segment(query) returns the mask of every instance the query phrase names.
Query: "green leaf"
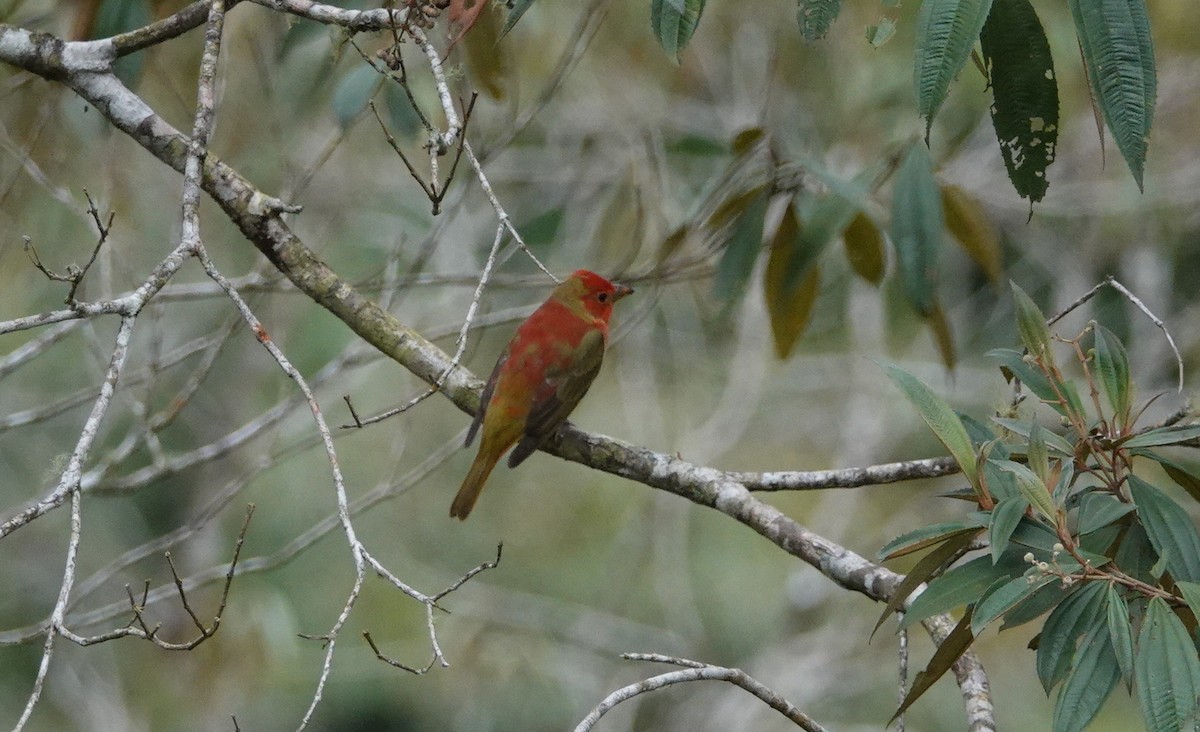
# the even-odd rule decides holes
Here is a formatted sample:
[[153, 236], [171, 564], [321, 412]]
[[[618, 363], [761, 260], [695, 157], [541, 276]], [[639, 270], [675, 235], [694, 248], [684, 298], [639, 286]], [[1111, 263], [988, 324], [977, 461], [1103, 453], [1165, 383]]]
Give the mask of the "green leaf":
[[1022, 382], [1036, 396], [1061, 414], [1066, 414], [1069, 410], [1061, 404], [1057, 393], [1061, 392], [1070, 406], [1069, 409], [1079, 414], [1083, 414], [1082, 404], [1073, 383], [1056, 380], [1053, 384], [1048, 377], [1025, 361], [1020, 352], [1012, 349], [994, 349], [984, 354], [997, 360], [1003, 368]]
[[842, 233], [847, 259], [855, 273], [872, 284], [878, 286], [882, 280], [884, 274], [886, 258], [882, 233], [873, 220], [860, 210]]
[[1158, 557], [1141, 523], [1134, 523], [1128, 527], [1117, 549], [1114, 561], [1126, 574], [1144, 582], [1153, 583], [1154, 579], [1150, 572]]
[[1173, 500], [1152, 485], [1135, 475], [1131, 474], [1127, 478], [1130, 493], [1149, 540], [1158, 554], [1166, 559], [1166, 565], [1173, 579], [1194, 582], [1200, 581], [1200, 536], [1187, 513]]
[[813, 307], [820, 288], [820, 267], [815, 265], [809, 268], [800, 285], [789, 290], [785, 285], [786, 274], [791, 265], [790, 260], [797, 252], [796, 242], [799, 238], [800, 225], [793, 206], [789, 205], [773, 238], [764, 278], [764, 293], [776, 354], [781, 359], [788, 358], [810, 321]]
[[891, 614], [900, 610], [914, 590], [959, 557], [979, 534], [982, 529], [977, 528], [952, 534], [920, 560], [903, 578], [894, 589], [885, 607], [881, 613], [872, 631], [872, 636]]
[[365, 110], [368, 103], [382, 85], [386, 78], [369, 65], [358, 64], [338, 82], [332, 100], [333, 111], [340, 126], [346, 129]]
[[1028, 565], [1015, 556], [1007, 555], [994, 566], [988, 556], [978, 557], [951, 569], [935, 579], [911, 602], [900, 624], [901, 630], [931, 616], [977, 602], [996, 580], [1005, 580], [1021, 574]]
[[1000, 501], [992, 511], [992, 519], [989, 530], [990, 551], [993, 563], [997, 562], [1008, 546], [1011, 536], [1030, 505], [1027, 499], [1018, 495]]
[[1183, 581], [1179, 581], [1175, 584], [1189, 608], [1197, 619], [1200, 619], [1200, 584]]
[[1132, 684], [1133, 674], [1133, 648], [1132, 631], [1128, 607], [1124, 599], [1114, 585], [1108, 583], [1106, 591], [1106, 602], [1107, 620], [1109, 636], [1122, 674], [1128, 684]]
[[1027, 600], [1038, 590], [1051, 583], [1060, 581], [1056, 576], [1044, 575], [1021, 576], [1009, 580], [988, 594], [976, 604], [971, 625], [972, 634], [977, 638], [988, 625], [1003, 615], [1014, 609]]
[[1043, 687], [1047, 693], [1062, 680], [1071, 666], [1076, 640], [1096, 624], [1104, 607], [1104, 584], [1092, 582], [1082, 585], [1068, 596], [1051, 614], [1044, 624], [1036, 657], [1036, 670]]
[[880, 561], [886, 561], [922, 550], [964, 532], [977, 533], [985, 525], [971, 517], [959, 520], [932, 524], [905, 533], [889, 542], [879, 550]]
[[1048, 186], [1046, 171], [1055, 158], [1059, 121], [1059, 99], [1051, 52], [1044, 30], [1029, 0], [994, 0], [980, 37], [983, 57], [988, 68], [993, 94], [991, 117], [1008, 176], [1019, 195], [1032, 203], [1042, 200]]
[[1045, 316], [1029, 296], [1014, 282], [1010, 282], [1013, 294], [1016, 312], [1018, 331], [1022, 342], [1030, 355], [1037, 359], [1043, 360], [1047, 366], [1053, 365], [1052, 342]]
[[1200, 424], [1193, 424], [1189, 425], [1175, 425], [1154, 429], [1136, 435], [1121, 443], [1124, 448], [1139, 448], [1170, 445], [1200, 438]]
[[882, 16], [876, 25], [869, 25], [866, 30], [865, 36], [869, 43], [875, 48], [880, 48], [889, 40], [894, 36], [896, 28], [896, 22], [893, 18], [886, 16]]
[[788, 265], [783, 272], [782, 287], [789, 293], [795, 290], [816, 264], [820, 256], [831, 242], [842, 233], [859, 211], [859, 202], [835, 192], [831, 192], [820, 196], [804, 194], [797, 197], [799, 220], [797, 234], [790, 244], [791, 250], [788, 257]]
[[714, 283], [714, 296], [728, 305], [740, 299], [744, 293], [762, 247], [763, 229], [769, 198], [765, 190], [748, 197], [745, 208], [738, 215], [731, 228], [729, 237], [717, 267]]
[[1172, 480], [1183, 488], [1195, 499], [1200, 501], [1200, 462], [1183, 458], [1169, 457], [1147, 449], [1132, 449], [1131, 453], [1149, 458], [1159, 463], [1162, 468]]
[[803, 38], [807, 41], [814, 41], [823, 37], [840, 12], [841, 6], [841, 0], [798, 0], [797, 19]]
[[917, 17], [916, 40], [915, 84], [919, 114], [926, 119], [926, 140], [928, 140], [932, 119], [946, 98], [950, 84], [966, 63], [986, 21], [992, 0], [923, 0]]
[[954, 663], [970, 646], [974, 638], [971, 632], [971, 610], [968, 611], [938, 648], [924, 670], [917, 674], [907, 695], [885, 727], [890, 726], [892, 722], [928, 690]]
[[1143, 171], [1156, 98], [1156, 69], [1148, 17], [1144, 0], [1069, 0], [1079, 42], [1094, 96], [1098, 100], [1105, 120], [1140, 189], [1143, 185]]
[[678, 62], [681, 53], [687, 45], [695, 31], [705, 6], [705, 0], [651, 0], [651, 23], [652, 31], [666, 53]]
[[943, 214], [941, 200], [928, 151], [922, 144], [914, 142], [907, 150], [897, 172], [893, 196], [891, 223], [891, 237], [896, 251], [899, 273], [908, 299], [920, 314], [926, 316], [933, 310], [938, 276], [938, 261], [943, 229]]
[[1132, 504], [1122, 502], [1111, 495], [1097, 492], [1089, 492], [1081, 498], [1078, 512], [1077, 529], [1078, 534], [1087, 534], [1112, 524], [1134, 509]]
[[1103, 326], [1094, 325], [1095, 369], [1108, 400], [1118, 416], [1120, 425], [1127, 422], [1131, 407], [1132, 387], [1126, 350], [1120, 340]]
[[1031, 426], [1027, 448], [1027, 460], [1028, 466], [1041, 482], [1048, 485], [1049, 481], [1050, 471], [1046, 443], [1043, 437], [1044, 431], [1035, 421]]
[[914, 376], [900, 367], [890, 364], [881, 364], [892, 380], [916, 407], [921, 416], [941, 442], [945, 445], [961, 468], [968, 481], [974, 486], [978, 484], [976, 472], [976, 458], [974, 449], [965, 428], [949, 405]]
[[1005, 614], [1003, 623], [1000, 630], [1004, 631], [1031, 621], [1061, 604], [1071, 591], [1077, 588], [1078, 584], [1065, 588], [1059, 583], [1051, 583], [1040, 588], [1025, 601]]
[[1012, 461], [1004, 460], [991, 460], [997, 467], [1013, 476], [1020, 492], [1038, 512], [1053, 522], [1057, 515], [1057, 508], [1054, 503], [1047, 487], [1028, 467]]
[[[1039, 433], [1046, 446], [1052, 449], [1060, 455], [1066, 457], [1074, 457], [1074, 448], [1065, 438], [1042, 428]], [[998, 417], [991, 417], [993, 421], [1008, 430], [1028, 439], [1033, 431], [1034, 422]]]
[[955, 239], [983, 271], [991, 282], [999, 284], [1002, 270], [1002, 256], [999, 234], [988, 219], [982, 205], [959, 186], [946, 185], [941, 187], [941, 199], [947, 228]]
[[1114, 688], [1120, 675], [1120, 670], [1108, 636], [1108, 625], [1104, 622], [1096, 622], [1089, 630], [1082, 643], [1056, 700], [1053, 721], [1054, 732], [1080, 732], [1090, 723]]
[[508, 10], [507, 16], [500, 33], [500, 38], [502, 38], [511, 30], [533, 3], [533, 0], [513, 0]]
[[1162, 598], [1156, 597], [1149, 602], [1138, 640], [1138, 649], [1134, 664], [1134, 674], [1140, 703], [1146, 727], [1150, 732], [1190, 729], [1194, 728], [1197, 699], [1200, 694], [1200, 662], [1195, 645], [1183, 623]]
[[[91, 38], [105, 38], [144, 27], [154, 20], [150, 0], [104, 0], [96, 14], [94, 25], [90, 34]], [[122, 83], [131, 88], [135, 87], [141, 73], [146, 57], [146, 52], [139, 51], [116, 60], [113, 64], [113, 72]]]

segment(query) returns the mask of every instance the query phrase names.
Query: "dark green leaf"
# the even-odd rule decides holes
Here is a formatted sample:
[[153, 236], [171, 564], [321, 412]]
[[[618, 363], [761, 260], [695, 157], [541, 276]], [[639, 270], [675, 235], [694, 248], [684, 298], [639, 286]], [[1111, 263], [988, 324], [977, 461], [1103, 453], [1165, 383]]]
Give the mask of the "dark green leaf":
[[997, 562], [1008, 546], [1010, 538], [1029, 506], [1029, 501], [1022, 496], [1018, 495], [1000, 501], [993, 510], [989, 533], [990, 548], [993, 563]]
[[840, 12], [841, 6], [841, 0], [798, 0], [797, 18], [801, 33], [805, 40], [811, 42], [823, 37]]
[[1102, 326], [1094, 325], [1095, 368], [1104, 391], [1110, 403], [1123, 424], [1128, 418], [1131, 406], [1132, 390], [1127, 354], [1121, 341], [1112, 333]]
[[718, 264], [714, 282], [714, 296], [727, 304], [738, 301], [743, 295], [762, 246], [764, 221], [769, 198], [766, 192], [758, 192], [749, 202], [734, 222], [722, 256]]
[[1063, 406], [1058, 395], [1060, 391], [1069, 405], [1070, 410], [1077, 414], [1084, 414], [1077, 390], [1072, 382], [1056, 381], [1053, 384], [1047, 376], [1024, 361], [1021, 352], [1010, 349], [994, 349], [985, 354], [1000, 362], [1003, 368], [1021, 381], [1035, 395], [1061, 414], [1067, 414], [1068, 408]]
[[1129, 449], [1169, 445], [1200, 438], [1200, 424], [1193, 424], [1189, 425], [1176, 425], [1154, 429], [1138, 434], [1123, 442], [1122, 446]]
[[500, 33], [501, 38], [511, 30], [533, 3], [533, 0], [514, 0], [509, 8], [507, 16]]
[[949, 405], [914, 376], [896, 365], [883, 364], [884, 369], [892, 380], [918, 410], [921, 416], [941, 442], [945, 445], [962, 469], [965, 476], [972, 485], [977, 485], [975, 451], [963, 425]]
[[1044, 314], [1027, 294], [1014, 282], [1010, 282], [1015, 303], [1018, 331], [1022, 342], [1030, 355], [1041, 360], [1048, 366], [1053, 365], [1052, 342]]
[[912, 601], [900, 625], [902, 629], [931, 616], [977, 602], [994, 582], [1020, 575], [1028, 566], [1020, 558], [1007, 555], [994, 566], [988, 556], [978, 557], [951, 569], [929, 583], [925, 590]]
[[1059, 605], [1070, 592], [1078, 587], [1078, 584], [1065, 588], [1059, 583], [1052, 583], [1041, 587], [1025, 601], [1006, 613], [1000, 630], [1003, 631], [1031, 621]]
[[1200, 501], [1200, 462], [1183, 458], [1169, 457], [1156, 452], [1144, 449], [1132, 449], [1132, 453], [1157, 461], [1170, 478], [1188, 492], [1195, 499]]
[[1114, 585], [1108, 584], [1106, 591], [1106, 606], [1108, 630], [1110, 638], [1119, 666], [1127, 684], [1131, 684], [1133, 677], [1133, 649], [1132, 630], [1129, 614], [1129, 609], [1124, 599]]
[[1009, 179], [1019, 195], [1033, 203], [1042, 200], [1048, 186], [1045, 170], [1054, 161], [1058, 135], [1059, 105], [1056, 79], [1049, 45], [1041, 23], [1029, 0], [994, 0], [980, 37], [983, 57], [988, 67], [994, 102], [989, 110]]
[[1052, 575], [1043, 574], [1017, 577], [1010, 579], [981, 599], [975, 606], [971, 628], [973, 635], [978, 637], [987, 626], [1001, 616], [1015, 608], [1027, 600], [1038, 590], [1052, 582], [1059, 582], [1058, 578]]
[[917, 20], [915, 84], [919, 114], [926, 119], [926, 140], [934, 117], [946, 97], [950, 84], [967, 62], [987, 18], [993, 0], [924, 0], [920, 6]]
[[1120, 675], [1120, 670], [1108, 636], [1107, 622], [1095, 622], [1087, 632], [1056, 700], [1053, 722], [1054, 732], [1080, 732], [1090, 723], [1114, 688]]
[[1057, 515], [1057, 508], [1052, 499], [1048, 488], [1028, 467], [1012, 461], [999, 461], [993, 460], [997, 467], [1013, 476], [1019, 491], [1029, 502], [1031, 506], [1049, 520], [1054, 521]]
[[1148, 17], [1144, 0], [1069, 0], [1080, 45], [1094, 96], [1098, 101], [1106, 122], [1140, 189], [1143, 184], [1143, 171], [1156, 98], [1156, 70]]
[[1133, 505], [1120, 501], [1111, 495], [1097, 492], [1089, 492], [1081, 498], [1078, 512], [1077, 529], [1078, 534], [1086, 534], [1110, 525], [1133, 510]]
[[1197, 699], [1200, 694], [1200, 662], [1194, 642], [1180, 619], [1168, 606], [1162, 598], [1155, 597], [1149, 603], [1139, 636], [1134, 671], [1139, 699], [1146, 727], [1151, 732], [1190, 729], [1194, 728]]
[[1141, 581], [1152, 583], [1154, 578], [1150, 575], [1150, 570], [1158, 557], [1141, 523], [1133, 523], [1126, 531], [1118, 547], [1114, 561], [1125, 573]]
[[695, 31], [705, 6], [705, 0], [651, 0], [651, 25], [653, 33], [666, 53], [678, 62], [681, 53], [687, 45]]
[[[1074, 447], [1063, 437], [1042, 428], [1040, 435], [1047, 447], [1052, 449], [1061, 456], [1070, 457], [1074, 455]], [[991, 417], [993, 421], [1008, 430], [1029, 439], [1034, 422], [998, 417]]]
[[900, 610], [904, 603], [916, 588], [959, 557], [982, 530], [977, 528], [958, 532], [950, 536], [920, 560], [904, 577], [897, 585], [894, 590], [872, 631], [872, 636], [891, 614]]
[[906, 533], [892, 540], [879, 550], [880, 561], [886, 561], [924, 549], [963, 532], [977, 533], [985, 524], [970, 517], [965, 519], [928, 525]]
[[1135, 475], [1130, 474], [1127, 479], [1130, 493], [1149, 540], [1160, 557], [1165, 557], [1167, 569], [1176, 581], [1182, 580], [1192, 582], [1200, 581], [1200, 536], [1187, 513], [1172, 499], [1155, 487]]
[[1104, 608], [1104, 583], [1088, 583], [1071, 593], [1051, 614], [1043, 627], [1036, 657], [1036, 666], [1038, 677], [1047, 693], [1064, 677], [1070, 667], [1075, 651], [1075, 640], [1096, 625]]
[[971, 632], [971, 612], [969, 608], [964, 616], [937, 649], [925, 669], [917, 674], [905, 698], [886, 726], [890, 726], [891, 722], [908, 708], [936, 682], [970, 646], [974, 638]]
[[[900, 277], [909, 300], [919, 313], [927, 316], [933, 308], [938, 277], [938, 261], [944, 223], [941, 200], [928, 151], [921, 143], [913, 143], [904, 156], [896, 176], [892, 207], [891, 236], [896, 252]], [[923, 11], [929, 2], [922, 4]]]

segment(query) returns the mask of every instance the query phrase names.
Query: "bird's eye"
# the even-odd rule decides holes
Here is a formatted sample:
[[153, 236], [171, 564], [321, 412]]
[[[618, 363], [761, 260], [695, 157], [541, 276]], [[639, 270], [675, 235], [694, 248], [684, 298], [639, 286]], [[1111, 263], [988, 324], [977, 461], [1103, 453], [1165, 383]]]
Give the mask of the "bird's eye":
[[602, 303], [608, 301], [608, 293], [604, 292], [600, 292], [597, 296], [598, 301]]

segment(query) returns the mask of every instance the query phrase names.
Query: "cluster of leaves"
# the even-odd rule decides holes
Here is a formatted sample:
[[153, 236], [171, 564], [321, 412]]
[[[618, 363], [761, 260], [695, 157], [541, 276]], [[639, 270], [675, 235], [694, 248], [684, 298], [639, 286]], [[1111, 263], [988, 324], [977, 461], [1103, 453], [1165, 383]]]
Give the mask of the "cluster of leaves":
[[[1053, 721], [1054, 732], [1081, 730], [1090, 722], [1121, 679], [1137, 693], [1147, 730], [1155, 732], [1192, 727], [1200, 693], [1200, 666], [1196, 634], [1200, 612], [1200, 534], [1182, 506], [1144, 477], [1155, 465], [1194, 498], [1200, 501], [1200, 463], [1168, 451], [1200, 445], [1200, 423], [1179, 422], [1142, 429], [1136, 424], [1145, 406], [1136, 409], [1126, 350], [1111, 332], [1093, 322], [1074, 338], [1053, 337], [1042, 314], [1030, 298], [1014, 284], [1019, 332], [1025, 352], [1004, 348], [991, 352], [1008, 378], [1017, 380], [1059, 419], [1062, 435], [1038, 424], [1039, 405], [1022, 417], [1017, 407], [988, 426], [959, 415], [916, 378], [894, 365], [885, 368], [959, 464], [970, 486], [953, 494], [975, 506], [963, 519], [919, 528], [887, 544], [880, 552], [884, 560], [928, 550], [900, 584], [879, 621], [900, 610], [903, 628], [936, 614], [965, 608], [961, 620], [917, 679], [897, 714], [907, 708], [933, 684], [989, 625], [1000, 621], [1002, 631], [1050, 613], [1034, 643], [1037, 674], [1047, 692], [1059, 686]], [[1086, 398], [1055, 362], [1056, 343], [1070, 351], [1088, 391]], [[922, 582], [927, 586], [903, 608]]]
[[[916, 20], [915, 65], [914, 77], [918, 111], [925, 118], [927, 139], [933, 119], [949, 93], [950, 85], [973, 57], [994, 92], [991, 115], [1009, 178], [1017, 192], [1032, 203], [1041, 200], [1047, 189], [1046, 169], [1055, 159], [1059, 112], [1057, 82], [1047, 37], [1030, 0], [922, 0]], [[1156, 97], [1156, 67], [1145, 0], [1069, 0], [1094, 106], [1106, 122], [1140, 189]], [[677, 60], [698, 28], [706, 0], [650, 0], [651, 30], [666, 53]], [[797, 0], [797, 21], [804, 40], [814, 41], [824, 36], [841, 11], [841, 0]], [[878, 47], [893, 35], [896, 19], [886, 16], [867, 30], [867, 40]], [[516, 2], [505, 28], [510, 28], [531, 3]], [[974, 49], [978, 39], [982, 56]]]
[[[1000, 238], [987, 219], [981, 205], [960, 188], [937, 182], [927, 147], [916, 140], [888, 161], [868, 168], [848, 179], [833, 173], [819, 160], [803, 154], [786, 156], [774, 148], [763, 129], [754, 128], [739, 133], [731, 143], [731, 160], [699, 202], [695, 213], [667, 237], [660, 250], [659, 261], [667, 266], [688, 241], [698, 241], [702, 251], [717, 256], [714, 297], [726, 309], [743, 296], [760, 257], [765, 257], [764, 290], [777, 356], [787, 359], [809, 323], [821, 285], [822, 257], [840, 237], [851, 270], [877, 287], [886, 276], [886, 241], [892, 241], [897, 278], [910, 305], [929, 323], [947, 366], [952, 368], [955, 358], [950, 329], [938, 300], [939, 260], [945, 230], [962, 246], [990, 279], [999, 284], [1001, 273]], [[872, 195], [890, 180], [894, 190], [886, 233], [877, 220]], [[766, 229], [771, 201], [785, 204], [775, 229]]]

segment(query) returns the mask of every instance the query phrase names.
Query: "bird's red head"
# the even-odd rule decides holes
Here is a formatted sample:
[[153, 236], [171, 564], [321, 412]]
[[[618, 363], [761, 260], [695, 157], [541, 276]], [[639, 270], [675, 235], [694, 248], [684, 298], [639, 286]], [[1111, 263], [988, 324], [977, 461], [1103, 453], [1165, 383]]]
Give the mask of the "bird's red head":
[[576, 271], [558, 287], [559, 291], [566, 291], [564, 294], [580, 303], [587, 312], [593, 317], [607, 322], [611, 316], [613, 303], [634, 291], [630, 287], [620, 284], [614, 284], [602, 276], [588, 270], [581, 270]]

